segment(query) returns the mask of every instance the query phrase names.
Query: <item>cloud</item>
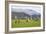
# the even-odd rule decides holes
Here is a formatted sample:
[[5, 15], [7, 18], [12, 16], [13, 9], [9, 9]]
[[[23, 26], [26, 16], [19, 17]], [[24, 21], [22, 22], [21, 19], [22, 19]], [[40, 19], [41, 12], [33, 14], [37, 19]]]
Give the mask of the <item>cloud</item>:
[[[17, 7], [13, 6], [12, 9], [12, 11], [17, 12], [15, 11], [19, 12], [25, 12], [27, 10], [35, 10], [36, 12], [41, 13], [41, 8], [39, 7], [31, 7], [33, 6], [29, 7], [23, 7], [25, 6], [19, 7], [20, 6]], [[29, 12], [30, 11], [28, 11], [28, 12]], [[25, 10], [25, 11], [24, 11], [24, 10]]]

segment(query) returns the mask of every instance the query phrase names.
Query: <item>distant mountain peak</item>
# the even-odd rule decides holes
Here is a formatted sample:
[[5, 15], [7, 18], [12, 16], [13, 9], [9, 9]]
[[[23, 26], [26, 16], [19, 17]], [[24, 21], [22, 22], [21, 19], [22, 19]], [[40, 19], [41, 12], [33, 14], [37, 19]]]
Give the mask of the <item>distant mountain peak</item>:
[[12, 9], [13, 12], [24, 13], [30, 15], [39, 15], [41, 14], [36, 11], [31, 9]]

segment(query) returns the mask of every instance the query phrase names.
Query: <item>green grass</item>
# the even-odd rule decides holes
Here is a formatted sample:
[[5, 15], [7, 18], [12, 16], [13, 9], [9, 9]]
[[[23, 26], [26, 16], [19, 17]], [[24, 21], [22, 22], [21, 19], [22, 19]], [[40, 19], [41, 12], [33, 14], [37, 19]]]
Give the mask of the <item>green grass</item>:
[[16, 28], [25, 27], [40, 27], [41, 21], [40, 23], [40, 19], [31, 19], [33, 20], [29, 19], [13, 19], [12, 22], [12, 28]]

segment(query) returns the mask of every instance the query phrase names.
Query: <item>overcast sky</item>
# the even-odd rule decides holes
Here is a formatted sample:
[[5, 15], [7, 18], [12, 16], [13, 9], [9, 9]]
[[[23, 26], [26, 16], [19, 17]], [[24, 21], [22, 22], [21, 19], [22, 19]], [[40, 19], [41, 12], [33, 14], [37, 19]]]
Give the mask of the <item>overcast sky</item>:
[[38, 6], [34, 5], [33, 6], [31, 5], [22, 5], [18, 4], [20, 5], [16, 4], [18, 5], [14, 4], [16, 5], [11, 5], [12, 11], [17, 12], [26, 12], [23, 10], [27, 10], [27, 13], [29, 13], [28, 9], [29, 10], [33, 10], [39, 13], [41, 13], [41, 7], [37, 5]]

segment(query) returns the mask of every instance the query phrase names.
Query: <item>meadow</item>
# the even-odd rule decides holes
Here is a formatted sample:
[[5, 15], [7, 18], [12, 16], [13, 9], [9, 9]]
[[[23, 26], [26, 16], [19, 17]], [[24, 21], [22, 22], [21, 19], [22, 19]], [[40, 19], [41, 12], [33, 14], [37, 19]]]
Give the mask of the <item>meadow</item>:
[[12, 26], [11, 24], [12, 28], [16, 28], [25, 27], [40, 27], [41, 21], [40, 19], [32, 19], [26, 18], [28, 19], [12, 19], [12, 24], [11, 22]]

